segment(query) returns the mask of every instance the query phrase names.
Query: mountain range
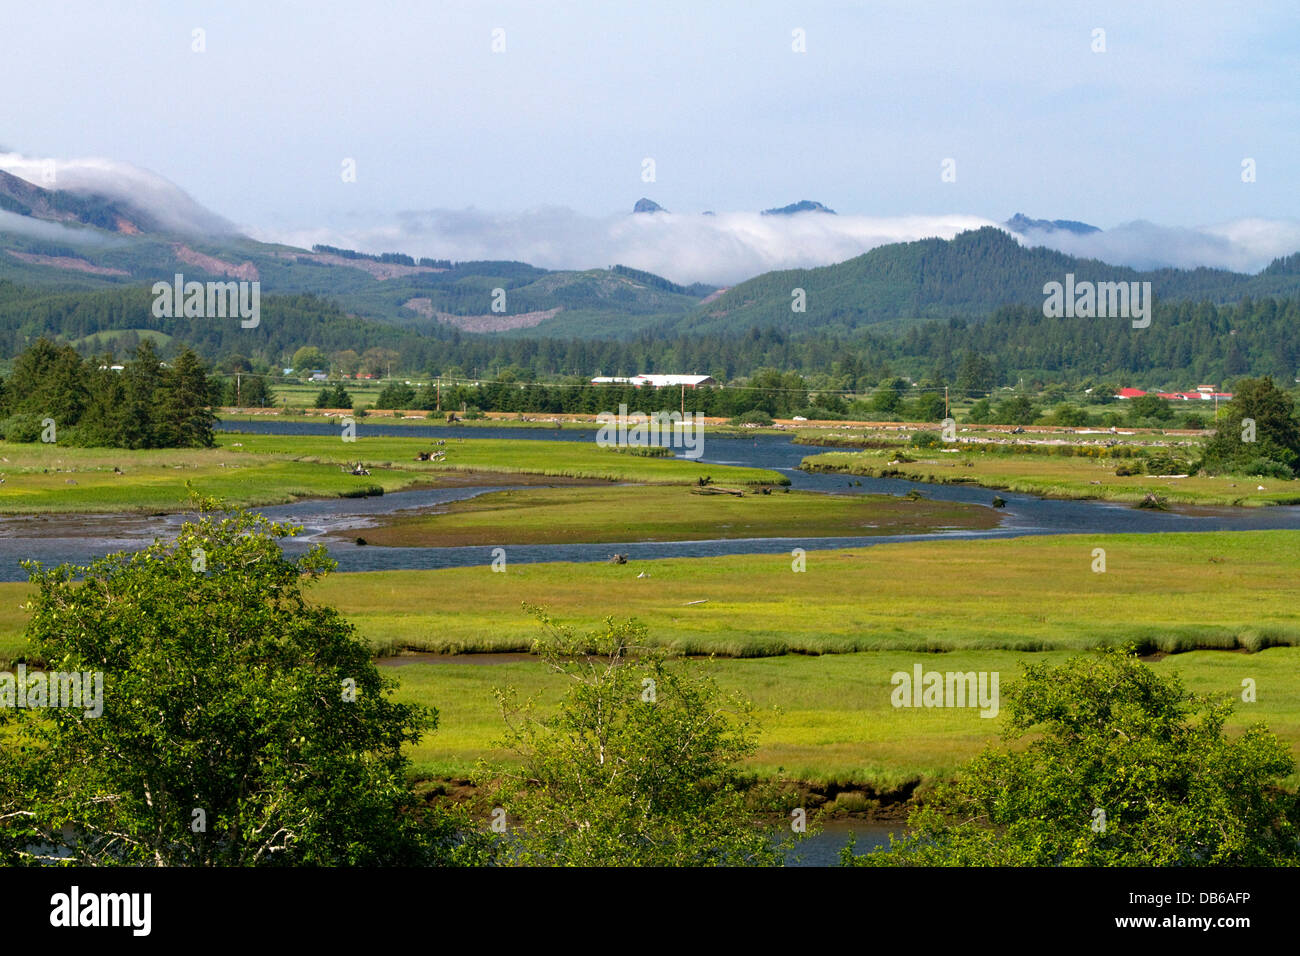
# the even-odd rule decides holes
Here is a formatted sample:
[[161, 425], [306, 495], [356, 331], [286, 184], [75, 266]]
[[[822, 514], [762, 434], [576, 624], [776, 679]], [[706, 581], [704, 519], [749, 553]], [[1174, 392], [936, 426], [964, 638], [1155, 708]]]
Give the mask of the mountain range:
[[[260, 281], [263, 295], [313, 295], [335, 301], [347, 315], [414, 328], [444, 326], [475, 334], [615, 338], [647, 333], [728, 333], [769, 327], [795, 334], [873, 326], [888, 330], [932, 318], [981, 318], [1004, 304], [1042, 304], [1044, 283], [1069, 275], [1096, 281], [1150, 281], [1156, 298], [1231, 303], [1245, 296], [1300, 295], [1300, 254], [1279, 259], [1256, 275], [1207, 268], [1140, 271], [1022, 244], [1004, 230], [990, 226], [953, 237], [887, 244], [835, 265], [763, 273], [725, 290], [702, 283], [684, 286], [650, 273], [622, 266], [582, 270], [549, 270], [514, 261], [452, 262], [394, 253], [375, 255], [321, 245], [308, 249], [248, 239], [210, 212], [206, 219], [187, 210], [186, 222], [202, 222], [203, 228], [176, 229], [175, 220], [125, 196], [41, 186], [0, 170], [0, 277], [25, 287], [64, 290], [143, 286], [183, 273], [187, 279]], [[1057, 231], [1081, 235], [1098, 229], [1078, 221], [1032, 219], [1018, 212], [1004, 227], [1021, 235]], [[820, 202], [804, 200], [764, 211], [763, 215], [836, 215]], [[645, 197], [633, 209], [640, 216], [665, 211]], [[805, 311], [792, 309], [794, 290], [802, 290]], [[504, 311], [495, 311], [497, 289], [504, 290]]]

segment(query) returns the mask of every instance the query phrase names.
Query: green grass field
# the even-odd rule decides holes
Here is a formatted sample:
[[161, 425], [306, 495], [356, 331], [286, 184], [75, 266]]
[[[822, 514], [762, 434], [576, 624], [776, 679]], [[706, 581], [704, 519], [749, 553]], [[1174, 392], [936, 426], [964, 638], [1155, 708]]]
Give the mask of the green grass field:
[[[438, 484], [440, 476], [456, 471], [600, 479], [611, 481], [692, 484], [705, 475], [725, 484], [789, 484], [784, 475], [760, 469], [702, 465], [685, 459], [641, 457], [600, 448], [584, 442], [542, 442], [487, 438], [453, 439], [443, 446], [447, 459], [444, 463], [416, 462], [417, 453], [435, 448], [429, 439], [362, 437], [353, 443], [331, 436], [278, 436], [221, 432], [217, 448], [141, 450], [75, 448], [43, 443], [18, 444], [0, 441], [0, 514], [60, 513], [182, 510], [188, 502], [187, 480], [198, 492], [244, 506], [280, 504], [301, 498], [332, 497], [374, 484], [389, 492], [417, 486]], [[361, 460], [372, 472], [368, 478], [344, 473], [339, 466]]]
[[332, 497], [374, 484], [392, 492], [431, 481], [429, 475], [406, 469], [373, 470], [370, 477], [355, 477], [334, 466], [296, 461], [287, 457], [248, 454], [233, 448], [140, 450], [60, 448], [56, 445], [30, 444], [17, 445], [0, 442], [0, 471], [6, 480], [0, 487], [0, 514], [88, 513], [183, 510], [190, 499], [185, 483], [192, 482], [195, 491], [241, 506], [281, 504], [302, 498]]
[[924, 533], [947, 527], [986, 528], [997, 526], [997, 513], [983, 507], [928, 500], [913, 501], [891, 496], [834, 496], [802, 492], [733, 495], [698, 493], [699, 489], [670, 486], [619, 486], [611, 487], [528, 488], [493, 493], [443, 506], [438, 513], [392, 517], [363, 533], [368, 544], [388, 546], [447, 546], [686, 540], [763, 537], [826, 537]]
[[[523, 602], [547, 607], [559, 619], [591, 627], [607, 615], [636, 616], [648, 625], [651, 640], [682, 653], [743, 657], [891, 650], [934, 652], [954, 650], [1073, 650], [1131, 641], [1148, 650], [1257, 649], [1273, 644], [1300, 644], [1300, 618], [1293, 595], [1300, 572], [1300, 532], [1261, 531], [1140, 535], [1034, 537], [1008, 540], [896, 543], [864, 548], [808, 552], [805, 573], [794, 572], [790, 554], [631, 561], [627, 564], [509, 563], [504, 574], [491, 571], [492, 552], [485, 546], [482, 566], [431, 571], [393, 571], [330, 575], [312, 592], [316, 599], [340, 608], [381, 655], [410, 650], [443, 653], [527, 651], [535, 635], [535, 623], [520, 609]], [[3, 610], [22, 602], [26, 584], [0, 584], [0, 658], [19, 651], [21, 615]], [[1106, 549], [1107, 572], [1091, 571], [1096, 546]]]
[[804, 458], [804, 469], [870, 476], [900, 477], [911, 480], [938, 483], [969, 483], [991, 488], [1051, 497], [1139, 502], [1150, 492], [1167, 499], [1170, 504], [1221, 506], [1257, 506], [1300, 503], [1300, 481], [1254, 477], [1196, 475], [1185, 478], [1163, 478], [1146, 475], [1116, 476], [1115, 469], [1125, 460], [1059, 456], [946, 453], [908, 448], [905, 453], [916, 461], [893, 463], [896, 451], [829, 452]]
[[[522, 473], [615, 481], [676, 484], [695, 484], [700, 477], [711, 477], [716, 484], [789, 484], [789, 480], [775, 471], [755, 468], [707, 464], [676, 457], [651, 458], [599, 447], [590, 442], [542, 441], [474, 437], [450, 439], [441, 447], [428, 438], [363, 436], [351, 443], [325, 436], [296, 436], [223, 433], [222, 442], [239, 441], [246, 452], [290, 457], [299, 461], [339, 463], [361, 460], [369, 466], [405, 468], [434, 474], [440, 471], [482, 471], [498, 473]], [[447, 454], [444, 462], [414, 462], [417, 452], [436, 449]]]
[[[990, 743], [997, 743], [1003, 718], [981, 718], [977, 709], [892, 707], [890, 675], [922, 663], [924, 670], [998, 672], [1003, 700], [1007, 684], [1019, 676], [1024, 661], [1060, 663], [1070, 655], [1059, 650], [1033, 655], [1004, 651], [963, 651], [941, 654], [889, 651], [813, 657], [794, 655], [749, 660], [725, 659], [704, 664], [723, 687], [741, 692], [755, 702], [761, 723], [760, 745], [748, 768], [761, 777], [783, 776], [808, 782], [867, 785], [884, 792], [918, 779], [926, 783], [942, 777]], [[509, 759], [497, 746], [504, 727], [491, 690], [510, 685], [550, 707], [563, 691], [564, 683], [536, 660], [473, 663], [461, 658], [430, 663], [416, 662], [384, 669], [400, 680], [399, 699], [437, 706], [440, 713], [440, 728], [410, 751], [418, 774], [453, 778], [468, 775], [480, 758]], [[1207, 651], [1169, 656], [1153, 664], [1159, 673], [1179, 672], [1191, 692], [1231, 696], [1238, 704], [1229, 727], [1234, 730], [1262, 720], [1300, 755], [1300, 648], [1273, 648], [1254, 654]], [[1239, 701], [1244, 677], [1256, 681], [1257, 701], [1251, 705]]]
[[[1134, 642], [1147, 651], [1177, 651], [1153, 666], [1182, 673], [1192, 691], [1238, 695], [1244, 677], [1257, 681], [1258, 703], [1239, 704], [1233, 727], [1261, 719], [1295, 748], [1300, 747], [1300, 645], [1300, 632], [1293, 590], [1300, 568], [1300, 532], [1264, 531], [1181, 534], [1041, 537], [999, 541], [934, 541], [807, 553], [805, 573], [793, 572], [789, 554], [604, 564], [508, 564], [505, 574], [491, 571], [488, 548], [481, 568], [330, 575], [311, 594], [339, 608], [380, 655], [410, 649], [447, 653], [528, 650], [539, 628], [520, 603], [537, 604], [580, 630], [607, 616], [639, 618], [648, 625], [649, 640], [682, 653], [727, 655], [710, 664], [721, 684], [745, 692], [760, 707], [764, 730], [752, 770], [816, 782], [851, 782], [883, 789], [942, 775], [995, 737], [998, 722], [964, 709], [893, 709], [889, 675], [921, 663], [926, 670], [999, 671], [1004, 687], [1025, 659], [1057, 661], [1100, 644]], [[419, 773], [463, 777], [501, 734], [491, 688], [508, 684], [553, 700], [561, 687], [536, 658], [466, 657], [383, 661], [400, 683], [399, 696], [439, 707], [442, 727], [412, 750]], [[27, 584], [0, 584], [0, 660], [20, 656]], [[1107, 572], [1091, 571], [1096, 547], [1106, 549]]]
[[[594, 625], [607, 614], [638, 617], [649, 626], [650, 639], [684, 653], [748, 656], [876, 650], [1085, 649], [1102, 642], [1134, 642], [1147, 649], [1171, 651], [1300, 643], [1300, 618], [1293, 595], [1300, 572], [1300, 532], [1263, 531], [1099, 536], [1079, 535], [980, 541], [929, 541], [807, 553], [805, 573], [794, 572], [788, 554], [631, 561], [627, 564], [512, 564], [502, 574], [490, 571], [491, 553], [485, 546], [482, 566], [431, 571], [399, 571], [331, 576], [318, 589], [319, 599], [341, 607], [382, 654], [403, 648], [440, 653], [528, 650], [534, 633], [532, 620], [518, 609], [522, 602], [543, 606], [576, 625]], [[1093, 548], [1106, 549], [1107, 572], [1093, 573]]]

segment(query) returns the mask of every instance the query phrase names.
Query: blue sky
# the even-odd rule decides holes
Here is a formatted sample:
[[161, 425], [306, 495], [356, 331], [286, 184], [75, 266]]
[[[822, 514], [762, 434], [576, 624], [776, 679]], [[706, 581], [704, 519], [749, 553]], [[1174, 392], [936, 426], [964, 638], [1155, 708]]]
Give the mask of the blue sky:
[[[626, 213], [642, 194], [681, 214], [751, 211], [808, 198], [855, 217], [1007, 217], [1019, 210], [1037, 217], [1082, 219], [1107, 228], [1139, 219], [1187, 229], [1257, 219], [1300, 221], [1300, 5], [1295, 4], [1135, 3], [713, 2], [441, 2], [5, 3], [0, 3], [0, 146], [28, 156], [101, 157], [154, 170], [237, 224], [269, 236], [323, 231], [355, 240], [455, 244], [445, 220], [436, 234], [412, 232], [412, 213], [469, 209], [493, 220], [497, 238], [527, 228], [512, 217], [541, 212], [598, 218]], [[1241, 161], [1256, 160], [1257, 182], [1241, 182]], [[943, 159], [955, 159], [956, 182], [940, 181]], [[356, 182], [341, 181], [343, 159], [356, 160]], [[656, 160], [656, 182], [641, 181], [645, 157]], [[491, 51], [494, 28], [505, 30], [505, 52]], [[194, 28], [205, 30], [205, 52], [192, 52]], [[806, 34], [806, 53], [791, 50], [794, 29]], [[1093, 52], [1095, 28], [1105, 29], [1105, 53]]]

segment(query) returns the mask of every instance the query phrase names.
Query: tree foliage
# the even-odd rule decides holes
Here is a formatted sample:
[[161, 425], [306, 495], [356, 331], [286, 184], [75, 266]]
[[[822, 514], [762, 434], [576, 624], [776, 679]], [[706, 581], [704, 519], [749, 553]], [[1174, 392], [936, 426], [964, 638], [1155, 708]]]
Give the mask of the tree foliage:
[[[1297, 418], [1294, 400], [1274, 384], [1270, 377], [1255, 379], [1245, 379], [1236, 383], [1234, 398], [1226, 407], [1216, 423], [1216, 434], [1206, 443], [1201, 467], [1208, 472], [1251, 472], [1262, 461], [1276, 463], [1289, 472], [1294, 472], [1300, 463], [1300, 422]], [[1245, 424], [1248, 418], [1253, 424], [1253, 429]]]
[[113, 554], [84, 567], [26, 565], [35, 589], [27, 632], [29, 661], [43, 662], [48, 671], [102, 673], [102, 714], [64, 708], [1, 710], [0, 850], [9, 862], [42, 862], [56, 857], [92, 865], [369, 865], [480, 861], [486, 853], [484, 841], [459, 833], [448, 816], [417, 813], [405, 776], [409, 764], [401, 749], [437, 726], [437, 711], [391, 700], [393, 682], [380, 676], [367, 646], [335, 609], [308, 601], [303, 589], [333, 567], [321, 546], [289, 561], [278, 543], [297, 530], [250, 513], [236, 512], [222, 518], [211, 512], [182, 527], [176, 538], [135, 554]]
[[1295, 767], [1288, 747], [1259, 724], [1231, 737], [1223, 729], [1231, 704], [1189, 696], [1176, 676], [1162, 677], [1130, 653], [1110, 648], [1095, 656], [1077, 656], [1060, 665], [1027, 665], [1021, 682], [1008, 688], [1004, 739], [1019, 741], [1009, 749], [988, 748], [936, 791], [909, 819], [910, 834], [889, 848], [857, 857], [847, 850], [843, 861], [866, 865], [1175, 866], [1244, 866], [1300, 862], [1297, 797], [1275, 788]]
[[36, 437], [27, 426], [32, 420], [53, 420], [57, 442], [69, 445], [124, 448], [207, 447], [214, 445], [213, 426], [216, 420], [210, 409], [216, 390], [194, 352], [182, 349], [170, 367], [163, 366], [148, 338], [141, 342], [134, 355], [120, 370], [114, 370], [112, 355], [86, 361], [72, 348], [40, 339], [16, 358], [10, 379], [5, 384], [0, 405], [0, 432], [9, 441], [33, 441]]
[[539, 613], [546, 632], [533, 649], [568, 686], [556, 712], [540, 716], [534, 699], [521, 703], [511, 689], [497, 692], [509, 728], [505, 742], [520, 763], [493, 770], [498, 800], [513, 824], [513, 862], [524, 865], [626, 865], [665, 866], [778, 864], [780, 857], [769, 832], [756, 825], [742, 793], [738, 762], [753, 752], [757, 737], [750, 703], [720, 690], [711, 678], [644, 646], [644, 625], [607, 619], [602, 630], [581, 637]]

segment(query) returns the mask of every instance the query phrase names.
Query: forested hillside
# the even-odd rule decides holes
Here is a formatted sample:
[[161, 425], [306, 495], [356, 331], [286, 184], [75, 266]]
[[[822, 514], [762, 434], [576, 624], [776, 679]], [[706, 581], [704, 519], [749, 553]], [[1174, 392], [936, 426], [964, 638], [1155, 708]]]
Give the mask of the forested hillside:
[[[815, 269], [770, 272], [739, 284], [676, 324], [679, 330], [697, 332], [731, 332], [757, 328], [848, 330], [898, 319], [963, 317], [976, 318], [1009, 304], [1042, 305], [1044, 284], [1073, 273], [1078, 281], [1151, 281], [1154, 298], [1228, 303], [1247, 296], [1300, 294], [1300, 267], [1295, 256], [1276, 261], [1257, 277], [1216, 269], [1138, 271], [1093, 260], [1080, 259], [1042, 247], [1025, 248], [1003, 230], [987, 227], [946, 240], [932, 239], [883, 246], [842, 263]], [[792, 310], [792, 290], [804, 289], [807, 307], [801, 313]]]
[[[455, 324], [454, 317], [489, 316], [496, 319], [531, 315], [515, 325], [525, 328], [538, 324], [533, 313], [552, 312], [545, 320], [553, 331], [581, 333], [627, 333], [643, 326], [642, 316], [660, 316], [664, 321], [681, 316], [716, 289], [706, 285], [684, 287], [650, 273], [619, 266], [577, 271], [544, 269], [515, 261], [476, 261], [456, 262], [396, 254], [368, 255], [327, 246], [305, 250], [237, 237], [180, 237], [154, 233], [106, 237], [97, 229], [69, 226], [65, 240], [0, 231], [0, 280], [48, 290], [96, 290], [151, 285], [180, 273], [190, 280], [258, 280], [263, 294], [328, 296], [345, 310], [363, 317], [418, 325], [430, 323]], [[117, 206], [79, 198], [69, 221], [96, 224], [120, 216]], [[49, 196], [72, 209], [72, 200], [54, 191]], [[505, 296], [493, 298], [499, 288]]]
[[984, 356], [998, 385], [1024, 377], [1048, 381], [1098, 376], [1184, 386], [1243, 374], [1268, 375], [1291, 382], [1300, 364], [1300, 297], [1251, 299], [1223, 307], [1208, 302], [1156, 303], [1150, 327], [1136, 330], [1124, 319], [1051, 319], [1043, 316], [1041, 307], [1016, 306], [997, 309], [984, 320], [931, 320], [897, 333], [878, 330], [801, 335], [777, 328], [752, 329], [743, 333], [643, 334], [625, 340], [531, 336], [506, 337], [469, 334], [437, 322], [413, 329], [353, 318], [325, 299], [307, 295], [263, 297], [261, 324], [246, 330], [236, 320], [153, 317], [148, 289], [47, 293], [0, 282], [0, 357], [11, 358], [45, 334], [74, 345], [83, 355], [130, 352], [142, 337], [153, 339], [165, 359], [187, 344], [208, 362], [242, 354], [264, 369], [281, 369], [301, 346], [316, 346], [326, 357], [384, 349], [395, 370], [407, 375], [445, 374], [482, 375], [509, 367], [540, 377], [674, 371], [708, 373], [723, 381], [767, 367], [840, 377], [845, 387], [868, 385], [892, 373], [954, 381], [964, 353]]

